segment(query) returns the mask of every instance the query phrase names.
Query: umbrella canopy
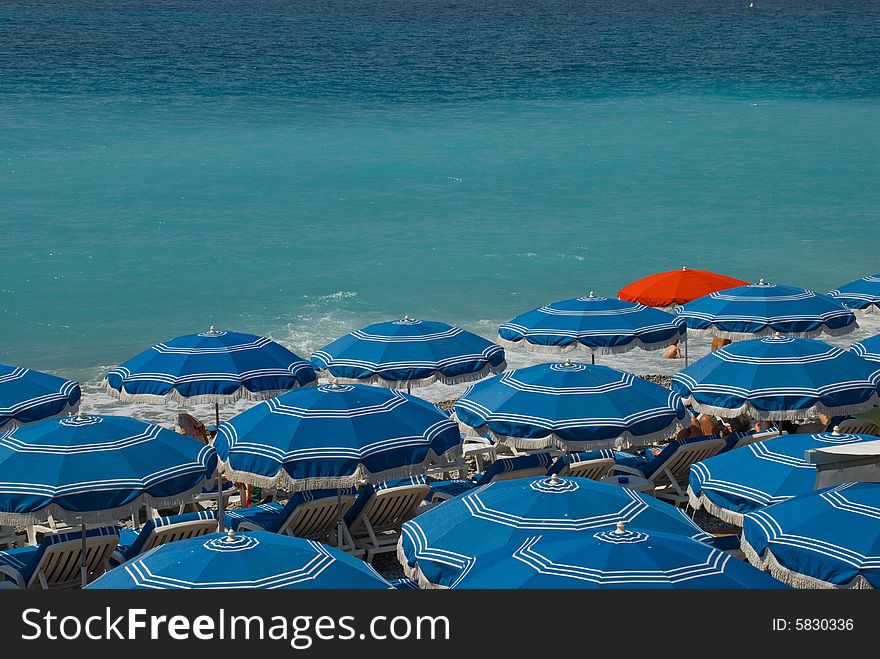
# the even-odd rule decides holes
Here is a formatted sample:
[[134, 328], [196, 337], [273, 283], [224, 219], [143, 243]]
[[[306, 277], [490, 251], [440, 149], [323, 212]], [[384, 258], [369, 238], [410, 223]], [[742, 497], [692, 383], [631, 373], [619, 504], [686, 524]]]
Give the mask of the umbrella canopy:
[[137, 556], [98, 578], [87, 587], [91, 589], [385, 589], [394, 588], [368, 564], [337, 549], [315, 541], [268, 532], [250, 532], [236, 533], [229, 531], [164, 544]]
[[614, 354], [627, 352], [638, 347], [647, 350], [661, 349], [685, 338], [686, 326], [671, 314], [639, 304], [601, 297], [595, 297], [591, 291], [589, 296], [555, 302], [524, 313], [501, 325], [499, 329], [500, 342], [504, 345], [524, 348], [541, 352], [562, 353], [578, 349], [597, 354]]
[[334, 341], [312, 355], [311, 361], [315, 368], [342, 382], [357, 383], [377, 383], [390, 388], [401, 388], [425, 386], [437, 381], [450, 384], [474, 381], [506, 369], [504, 349], [473, 333], [442, 322], [418, 320], [408, 318], [375, 324], [352, 332]]
[[398, 549], [398, 557], [408, 577], [417, 578], [423, 586], [453, 587], [471, 571], [491, 565], [490, 554], [500, 547], [516, 547], [533, 536], [542, 536], [546, 539], [587, 536], [600, 531], [613, 530], [619, 521], [649, 532], [662, 531], [699, 541], [710, 541], [713, 537], [702, 530], [680, 509], [647, 495], [625, 488], [576, 477], [552, 477], [513, 479], [493, 482], [442, 503], [403, 524]]
[[456, 423], [430, 403], [402, 392], [371, 386], [334, 383], [290, 392], [264, 402], [237, 415], [220, 426], [214, 445], [223, 463], [222, 471], [233, 480], [264, 487], [280, 486], [291, 491], [355, 486], [365, 480], [374, 483], [421, 474], [433, 459], [457, 457], [461, 449], [461, 437]]
[[229, 331], [218, 331], [212, 327], [206, 332], [178, 337], [156, 345], [133, 357], [107, 374], [105, 384], [109, 394], [127, 402], [163, 403], [173, 401], [185, 404], [216, 403], [231, 403], [241, 398], [264, 400], [287, 390], [315, 384], [316, 375], [310, 364], [279, 344], [260, 336]]
[[742, 286], [712, 293], [675, 309], [676, 314], [686, 322], [688, 329], [696, 333], [737, 340], [780, 333], [803, 337], [817, 336], [823, 333], [835, 336], [847, 334], [858, 327], [854, 314], [837, 301], [810, 290], [788, 286], [768, 284], [761, 280], [758, 284]]
[[792, 420], [823, 411], [830, 416], [858, 413], [869, 409], [880, 402], [880, 365], [866, 361], [853, 353], [816, 340], [777, 336], [730, 344], [709, 354], [673, 376], [671, 386], [692, 407], [701, 412], [729, 418], [745, 413], [761, 419]]
[[641, 445], [666, 436], [678, 427], [687, 414], [679, 396], [667, 389], [626, 372], [603, 366], [574, 363], [569, 360], [564, 363], [543, 364], [507, 372], [472, 386], [455, 404], [454, 412], [461, 425], [480, 434], [488, 432], [498, 441], [516, 448], [535, 449], [553, 446], [575, 451]]
[[683, 268], [654, 274], [628, 284], [617, 293], [621, 300], [640, 303], [652, 307], [666, 307], [683, 304], [717, 291], [749, 284], [748, 282], [706, 270]]
[[848, 349], [863, 359], [875, 362], [880, 362], [880, 334], [852, 344]]
[[43, 521], [48, 514], [72, 524], [114, 521], [137, 511], [144, 503], [158, 509], [188, 502], [201, 491], [205, 478], [213, 475], [217, 462], [214, 448], [156, 425], [128, 417], [81, 415], [47, 420], [26, 425], [0, 434], [0, 524], [25, 524]]
[[866, 441], [877, 441], [875, 436], [834, 433], [802, 434], [787, 435], [754, 443], [707, 459], [691, 466], [688, 491], [690, 503], [696, 510], [702, 507], [722, 520], [742, 526], [743, 515], [813, 491], [816, 483], [816, 467], [804, 459], [807, 450]]
[[746, 515], [743, 526], [742, 549], [751, 563], [768, 571], [778, 579], [799, 588], [880, 588], [880, 482], [844, 484], [801, 495], [783, 503]]
[[880, 274], [875, 274], [858, 279], [829, 292], [828, 295], [857, 314], [880, 313]]
[[627, 528], [621, 521], [615, 529], [605, 529], [592, 533], [568, 534], [564, 537], [530, 536], [518, 544], [507, 545], [482, 556], [474, 566], [454, 587], [461, 589], [764, 589], [786, 588], [781, 582], [737, 559], [731, 554], [682, 536]]
[[0, 430], [7, 429], [23, 424], [74, 412], [78, 409], [81, 393], [78, 383], [49, 374], [25, 368], [0, 364]]

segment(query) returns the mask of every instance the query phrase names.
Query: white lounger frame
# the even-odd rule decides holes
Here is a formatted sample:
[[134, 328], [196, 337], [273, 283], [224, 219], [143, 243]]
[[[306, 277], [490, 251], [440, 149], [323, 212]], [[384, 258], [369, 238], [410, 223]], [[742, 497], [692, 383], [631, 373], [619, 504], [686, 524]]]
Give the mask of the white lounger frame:
[[365, 560], [370, 563], [376, 554], [396, 551], [401, 524], [417, 516], [421, 504], [430, 491], [428, 484], [417, 484], [390, 488], [376, 491], [347, 529], [349, 536], [353, 541], [356, 550], [365, 552]]
[[[12, 568], [0, 566], [0, 573], [9, 575], [19, 588], [36, 588], [49, 589], [80, 588], [82, 583], [81, 569], [82, 565], [82, 537], [52, 545], [47, 548], [29, 581], [25, 582], [22, 575]], [[86, 564], [89, 581], [105, 572], [108, 566], [108, 560], [117, 546], [119, 538], [116, 534], [86, 537]]]

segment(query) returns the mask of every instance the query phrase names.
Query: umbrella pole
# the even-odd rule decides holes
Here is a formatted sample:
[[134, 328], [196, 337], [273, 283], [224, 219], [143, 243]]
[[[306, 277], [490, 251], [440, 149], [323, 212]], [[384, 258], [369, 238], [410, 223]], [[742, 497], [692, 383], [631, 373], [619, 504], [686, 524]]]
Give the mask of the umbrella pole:
[[218, 532], [224, 532], [224, 508], [223, 485], [223, 478], [219, 466], [220, 466], [218, 461], [218, 466], [216, 471], [217, 475], [217, 481], [218, 501], [217, 506], [218, 528]]
[[688, 354], [688, 336], [686, 332], [684, 339], [684, 351], [685, 365], [687, 368], [689, 359]]
[[219, 403], [215, 401], [215, 425], [219, 428], [220, 423], [219, 412]]
[[591, 364], [594, 365], [595, 365], [595, 353], [591, 352]]
[[88, 570], [86, 552], [87, 554], [87, 549], [86, 526], [83, 520], [81, 519], [82, 544], [81, 545], [81, 587], [84, 588], [88, 585]]
[[342, 527], [343, 521], [341, 511], [341, 490], [337, 486], [337, 547], [341, 549], [343, 545], [343, 531]]

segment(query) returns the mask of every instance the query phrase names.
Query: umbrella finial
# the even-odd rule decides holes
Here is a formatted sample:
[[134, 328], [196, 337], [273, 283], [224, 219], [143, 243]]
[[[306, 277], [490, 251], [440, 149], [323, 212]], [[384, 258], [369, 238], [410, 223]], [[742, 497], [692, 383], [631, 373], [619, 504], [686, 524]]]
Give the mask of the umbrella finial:
[[834, 426], [832, 431], [832, 435], [837, 436], [841, 435], [841, 433], [840, 426], [835, 425], [837, 426]]
[[572, 364], [572, 362], [570, 358], [566, 358], [565, 362], [564, 363], [565, 366], [570, 367]]
[[687, 271], [687, 267], [686, 266], [682, 266], [682, 271], [684, 271], [682, 272]]
[[339, 383], [338, 378], [333, 378], [331, 384], [332, 388], [337, 389], [339, 388]]
[[624, 534], [627, 532], [625, 528], [625, 524], [623, 521], [619, 521], [616, 525], [616, 529], [613, 533], [620, 535], [620, 534]]
[[557, 474], [555, 474], [555, 473], [551, 475], [550, 482], [551, 486], [555, 487], [559, 485], [559, 480]]
[[592, 290], [590, 290], [588, 296], [588, 298], [595, 298], [594, 291]]
[[780, 339], [778, 338], [783, 338], [783, 334], [781, 332], [777, 331], [775, 331], [773, 335], [773, 339], [774, 338]]
[[83, 408], [79, 408], [77, 412], [76, 419], [80, 421], [85, 420], [85, 415], [82, 409]]
[[216, 333], [216, 330], [214, 324], [210, 325], [208, 332], [214, 334], [212, 333]]
[[234, 529], [230, 528], [229, 528], [226, 534], [226, 538], [224, 540], [225, 542], [230, 543], [235, 541], [236, 539], [235, 533]]
[[758, 284], [759, 285], [764, 286], [762, 285], [766, 285], [764, 278], [760, 278]]

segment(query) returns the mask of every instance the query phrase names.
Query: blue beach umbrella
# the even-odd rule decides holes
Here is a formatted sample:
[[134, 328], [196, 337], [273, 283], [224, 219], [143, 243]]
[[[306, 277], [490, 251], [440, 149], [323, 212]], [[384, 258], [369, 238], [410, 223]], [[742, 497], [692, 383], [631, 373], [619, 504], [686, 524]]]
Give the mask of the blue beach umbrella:
[[392, 585], [378, 574], [370, 565], [337, 549], [318, 542], [269, 532], [251, 532], [235, 533], [228, 531], [164, 544], [140, 555], [105, 573], [86, 588], [93, 589], [393, 589]]
[[880, 401], [880, 364], [869, 362], [851, 352], [812, 339], [796, 339], [779, 335], [730, 344], [709, 354], [673, 376], [670, 387], [697, 411], [724, 417], [735, 417], [745, 412], [759, 419], [792, 420], [823, 411], [830, 416], [859, 413], [870, 409]]
[[573, 451], [640, 445], [667, 436], [679, 426], [687, 413], [678, 394], [626, 372], [603, 366], [579, 364], [568, 360], [564, 363], [543, 364], [507, 372], [471, 386], [453, 407], [459, 423], [481, 434], [487, 431], [498, 441], [516, 448], [537, 449], [554, 446]]
[[746, 515], [743, 524], [742, 549], [749, 561], [784, 582], [800, 588], [880, 588], [880, 482], [844, 484], [801, 495], [790, 500]]
[[502, 345], [543, 352], [562, 353], [578, 349], [588, 351], [593, 354], [615, 354], [627, 352], [638, 347], [647, 350], [661, 349], [686, 338], [686, 327], [674, 315], [637, 303], [595, 296], [590, 292], [589, 296], [554, 302], [521, 314], [499, 327], [499, 337]]
[[848, 283], [828, 293], [829, 297], [834, 299], [857, 314], [880, 313], [880, 274], [874, 274]]
[[713, 515], [725, 521], [742, 526], [744, 515], [813, 491], [816, 483], [816, 467], [804, 459], [807, 450], [867, 441], [877, 441], [876, 437], [865, 435], [843, 434], [837, 431], [830, 433], [784, 435], [780, 437], [757, 442], [704, 460], [691, 466], [688, 491], [690, 505], [696, 509], [704, 508]]
[[850, 346], [849, 350], [862, 358], [874, 362], [880, 362], [880, 334], [855, 343]]
[[352, 487], [364, 481], [373, 483], [423, 474], [431, 461], [440, 458], [457, 458], [461, 448], [461, 439], [456, 423], [430, 403], [405, 393], [374, 386], [333, 383], [289, 392], [263, 402], [237, 415], [220, 426], [214, 445], [223, 463], [222, 471], [233, 480], [263, 487], [281, 487], [290, 491]]
[[781, 285], [767, 284], [762, 280], [757, 284], [737, 287], [712, 293], [675, 309], [675, 313], [686, 322], [688, 329], [695, 334], [710, 335], [734, 340], [749, 339], [778, 332], [789, 335], [809, 338], [823, 333], [835, 336], [847, 334], [858, 327], [854, 314], [836, 300], [807, 289]]
[[525, 538], [521, 543], [504, 546], [482, 556], [467, 574], [454, 585], [459, 589], [754, 589], [773, 589], [786, 588], [782, 583], [724, 551], [682, 536], [627, 528], [621, 521], [615, 529], [604, 529], [591, 533], [569, 534], [561, 538], [536, 535]]
[[107, 393], [125, 402], [165, 403], [172, 401], [184, 404], [231, 403], [241, 398], [264, 400], [288, 390], [314, 384], [316, 375], [310, 364], [279, 344], [265, 337], [229, 331], [217, 331], [212, 327], [206, 332], [178, 337], [153, 346], [110, 371], [105, 378]]
[[657, 531], [671, 533], [700, 542], [709, 542], [713, 537], [699, 528], [682, 510], [648, 495], [626, 488], [577, 477], [553, 477], [496, 481], [448, 500], [403, 524], [398, 547], [398, 558], [408, 576], [419, 580], [423, 586], [454, 587], [459, 579], [475, 569], [492, 563], [491, 552], [501, 547], [515, 547], [532, 537], [541, 535], [546, 539], [587, 536], [600, 531], [613, 530], [618, 522], [650, 532]]
[[311, 358], [314, 368], [343, 383], [377, 383], [388, 388], [406, 388], [424, 386], [437, 381], [447, 384], [475, 381], [492, 374], [504, 371], [506, 364], [503, 348], [473, 333], [442, 322], [419, 320], [406, 317], [401, 320], [379, 323], [352, 332], [332, 342], [313, 354]]
[[48, 515], [72, 523], [105, 523], [130, 515], [146, 504], [154, 508], [162, 508], [190, 502], [202, 489], [203, 481], [214, 473], [217, 461], [214, 449], [195, 440], [155, 425], [129, 417], [81, 415], [35, 422], [0, 434], [0, 524], [29, 524], [44, 520]]
[[30, 369], [0, 364], [0, 431], [23, 424], [75, 412], [78, 408], [81, 397], [81, 391], [78, 383], [60, 377]]

